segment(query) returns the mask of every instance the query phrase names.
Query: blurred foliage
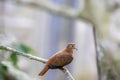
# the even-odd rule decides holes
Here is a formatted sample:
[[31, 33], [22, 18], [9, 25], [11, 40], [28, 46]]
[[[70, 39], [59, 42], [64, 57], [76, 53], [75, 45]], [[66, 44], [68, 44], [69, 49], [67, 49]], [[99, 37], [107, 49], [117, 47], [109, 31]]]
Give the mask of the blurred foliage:
[[18, 56], [13, 52], [9, 55], [11, 56], [9, 57], [13, 65], [13, 66], [17, 68], [18, 67], [17, 64], [18, 60]]
[[[30, 76], [28, 76], [23, 72], [22, 71], [20, 72], [19, 69], [18, 65], [17, 64], [19, 60], [19, 56], [14, 52], [11, 52], [9, 56], [8, 57], [9, 62], [13, 64], [11, 66], [15, 67], [13, 68], [9, 66], [11, 65], [6, 64], [8, 65], [1, 63], [5, 61], [0, 62], [0, 80], [18, 80], [17, 77], [19, 78], [19, 76], [13, 76], [12, 74], [16, 75], [14, 74], [18, 75], [16, 74], [23, 76], [21, 75], [25, 76], [22, 78], [26, 78], [23, 80], [30, 80], [29, 77]], [[13, 45], [13, 48], [21, 52], [25, 52], [23, 53], [27, 54], [35, 53], [35, 51], [29, 46], [25, 44], [21, 43], [17, 43]], [[23, 73], [21, 74], [17, 74], [20, 73]]]
[[[15, 49], [21, 52], [23, 52], [27, 54], [30, 53], [35, 53], [35, 51], [29, 46], [25, 44], [21, 43], [18, 43], [14, 45]], [[18, 68], [17, 64], [19, 60], [18, 61], [18, 57], [16, 53], [15, 52], [11, 52], [11, 55], [10, 53], [9, 59], [12, 63], [14, 67]]]
[[[31, 77], [24, 72], [20, 70], [19, 71], [19, 66], [17, 64], [20, 58], [19, 57], [15, 52], [11, 52], [7, 59], [9, 61], [1, 61], [0, 64], [0, 80], [32, 80]], [[23, 53], [27, 54], [35, 53], [35, 51], [29, 46], [25, 44], [21, 43], [17, 43], [13, 45], [13, 49], [17, 50], [21, 52], [25, 52]]]
[[0, 80], [4, 80], [4, 72], [8, 71], [7, 70], [7, 66], [3, 65], [5, 64], [0, 63]]
[[22, 52], [27, 53], [35, 53], [35, 51], [29, 46], [25, 44], [21, 43], [17, 43], [16, 45], [15, 43], [15, 49]]
[[119, 59], [115, 62], [117, 62], [117, 66], [119, 66], [120, 68], [120, 59]]

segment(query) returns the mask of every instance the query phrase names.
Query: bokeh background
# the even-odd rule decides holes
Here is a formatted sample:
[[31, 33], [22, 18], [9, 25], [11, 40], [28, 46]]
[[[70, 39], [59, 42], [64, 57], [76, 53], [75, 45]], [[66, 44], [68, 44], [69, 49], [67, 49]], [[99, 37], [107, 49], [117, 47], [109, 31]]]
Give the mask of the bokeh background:
[[[120, 70], [119, 66], [120, 62], [119, 56], [120, 54], [119, 50], [120, 44], [120, 8], [120, 1], [118, 0], [43, 0], [45, 1], [39, 0], [0, 0], [0, 44], [3, 44], [9, 46], [13, 45], [15, 43], [21, 43], [29, 46], [34, 49], [34, 54], [33, 55], [43, 58], [47, 59], [51, 56], [56, 52], [66, 47], [67, 43], [75, 43], [77, 48], [78, 48], [78, 51], [74, 51], [74, 59], [72, 63], [66, 66], [70, 71], [76, 80], [99, 80], [97, 79], [104, 80], [119, 80]], [[21, 56], [19, 56], [19, 60], [17, 63], [19, 67], [18, 69], [17, 67], [18, 73], [17, 72], [8, 60], [6, 60], [8, 56], [8, 52], [2, 51], [0, 53], [0, 62], [2, 62], [14, 70], [9, 71], [9, 73], [13, 75], [11, 76], [17, 77], [15, 80], [66, 80], [66, 77], [62, 71], [58, 70], [49, 70], [43, 77], [39, 77], [38, 74], [42, 69], [44, 65], [43, 63], [40, 63], [36, 61], [30, 60]], [[72, 17], [67, 14], [62, 13], [58, 14], [60, 12], [50, 10], [47, 8], [41, 6], [42, 3], [48, 5], [46, 6], [51, 7], [48, 2], [50, 2], [54, 5], [61, 7], [67, 6], [66, 11], [70, 8], [75, 9], [77, 14], [80, 14], [76, 16], [73, 15]], [[96, 30], [97, 36], [95, 37], [93, 26]], [[97, 42], [98, 46], [95, 45], [95, 39], [96, 37]], [[7, 78], [9, 79], [2, 79], [5, 80], [12, 80], [14, 79]], [[72, 14], [73, 12], [74, 11], [70, 12]], [[66, 14], [68, 15], [66, 18]], [[19, 71], [21, 72], [20, 74]]]

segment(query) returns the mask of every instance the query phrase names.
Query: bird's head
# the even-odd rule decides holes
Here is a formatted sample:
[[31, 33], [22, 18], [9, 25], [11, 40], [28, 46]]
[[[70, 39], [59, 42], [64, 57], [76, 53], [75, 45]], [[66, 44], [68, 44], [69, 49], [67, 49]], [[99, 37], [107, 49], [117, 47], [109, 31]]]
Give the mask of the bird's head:
[[74, 46], [76, 45], [72, 43], [70, 43], [67, 45], [67, 49], [73, 49], [71, 50], [76, 49], [76, 50], [78, 49]]

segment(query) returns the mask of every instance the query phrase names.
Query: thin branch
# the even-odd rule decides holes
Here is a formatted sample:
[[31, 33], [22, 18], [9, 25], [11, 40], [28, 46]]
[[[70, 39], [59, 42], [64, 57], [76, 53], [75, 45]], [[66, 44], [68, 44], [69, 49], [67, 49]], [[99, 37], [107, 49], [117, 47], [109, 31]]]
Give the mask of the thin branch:
[[[28, 54], [27, 54], [23, 52], [21, 52], [17, 50], [10, 47], [4, 46], [5, 45], [0, 45], [0, 49], [3, 50], [13, 52], [17, 54], [18, 55], [20, 55], [30, 59], [33, 60], [44, 63], [45, 64], [47, 60], [42, 58], [39, 58], [39, 57]], [[67, 76], [68, 80], [75, 80], [67, 68], [61, 68], [63, 69], [59, 69], [62, 70]]]
[[21, 52], [15, 49], [2, 45], [0, 45], [0, 49], [3, 50], [13, 52], [17, 54], [18, 55], [20, 55], [26, 57], [30, 59], [44, 63], [46, 63], [47, 60], [46, 60], [42, 58], [37, 57], [29, 54], [27, 54], [23, 52]]
[[75, 80], [73, 76], [71, 74], [68, 69], [64, 67], [64, 68], [59, 69], [62, 70], [67, 76], [68, 80]]
[[95, 49], [96, 57], [96, 61], [98, 73], [98, 80], [101, 80], [101, 70], [100, 65], [99, 56], [98, 45], [97, 40], [96, 29], [93, 25], [92, 29], [93, 27], [93, 33], [94, 41]]

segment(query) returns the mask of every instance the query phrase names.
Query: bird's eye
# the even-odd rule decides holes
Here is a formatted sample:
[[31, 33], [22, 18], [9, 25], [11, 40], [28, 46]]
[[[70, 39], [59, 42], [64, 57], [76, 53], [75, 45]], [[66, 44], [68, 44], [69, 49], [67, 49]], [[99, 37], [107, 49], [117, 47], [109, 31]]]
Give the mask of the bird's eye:
[[73, 47], [73, 45], [70, 46]]
[[71, 46], [74, 47], [74, 45]]

